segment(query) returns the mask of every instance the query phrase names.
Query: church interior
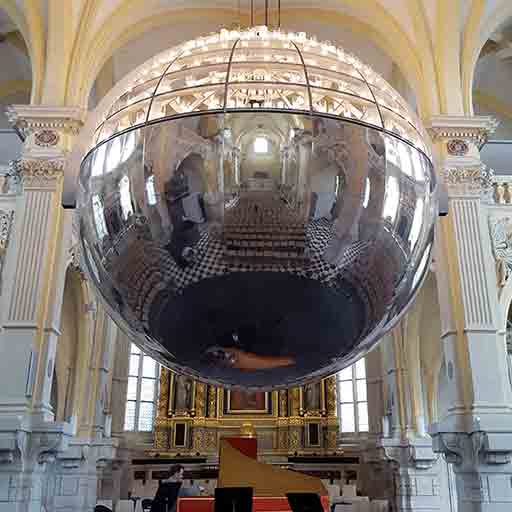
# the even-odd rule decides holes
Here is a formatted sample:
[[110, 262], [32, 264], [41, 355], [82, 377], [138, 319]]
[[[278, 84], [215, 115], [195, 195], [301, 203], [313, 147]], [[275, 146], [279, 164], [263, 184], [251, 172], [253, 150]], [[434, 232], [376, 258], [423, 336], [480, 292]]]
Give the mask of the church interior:
[[510, 512], [512, 508], [512, 181], [512, 7], [510, 0], [129, 0], [0, 0], [0, 512], [285, 512]]

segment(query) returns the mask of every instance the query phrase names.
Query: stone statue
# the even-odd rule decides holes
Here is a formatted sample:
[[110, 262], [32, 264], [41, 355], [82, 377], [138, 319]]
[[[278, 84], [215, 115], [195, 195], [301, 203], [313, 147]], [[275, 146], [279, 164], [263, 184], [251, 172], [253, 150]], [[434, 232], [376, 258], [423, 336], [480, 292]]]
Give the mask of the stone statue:
[[187, 377], [180, 375], [176, 377], [175, 407], [176, 411], [186, 411], [191, 408], [192, 390], [192, 381]]

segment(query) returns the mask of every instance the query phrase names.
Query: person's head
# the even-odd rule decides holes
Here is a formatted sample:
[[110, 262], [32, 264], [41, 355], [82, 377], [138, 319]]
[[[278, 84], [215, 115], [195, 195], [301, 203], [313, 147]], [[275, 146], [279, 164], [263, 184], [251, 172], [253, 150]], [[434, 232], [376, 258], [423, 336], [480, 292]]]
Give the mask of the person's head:
[[177, 464], [170, 467], [170, 479], [177, 481], [181, 481], [183, 480], [184, 468], [179, 464]]

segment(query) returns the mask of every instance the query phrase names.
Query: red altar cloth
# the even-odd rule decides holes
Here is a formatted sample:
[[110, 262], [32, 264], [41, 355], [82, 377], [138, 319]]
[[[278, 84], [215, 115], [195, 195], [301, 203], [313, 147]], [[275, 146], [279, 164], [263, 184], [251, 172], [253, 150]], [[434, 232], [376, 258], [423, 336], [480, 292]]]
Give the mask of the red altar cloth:
[[[292, 512], [286, 497], [253, 497], [253, 512]], [[188, 498], [178, 498], [177, 512], [214, 512], [214, 498], [210, 497], [190, 497]], [[329, 500], [328, 496], [322, 496], [321, 499], [324, 511], [329, 512]]]

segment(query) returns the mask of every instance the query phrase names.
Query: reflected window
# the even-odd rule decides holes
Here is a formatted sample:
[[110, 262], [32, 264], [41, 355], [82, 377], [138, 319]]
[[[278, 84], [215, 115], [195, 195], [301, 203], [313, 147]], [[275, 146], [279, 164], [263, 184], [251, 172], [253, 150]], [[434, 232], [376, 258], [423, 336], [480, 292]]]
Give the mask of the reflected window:
[[398, 168], [400, 167], [397, 146], [397, 142], [389, 137], [386, 137], [385, 141], [386, 147], [386, 158], [387, 162], [393, 165]]
[[93, 161], [92, 166], [91, 176], [94, 177], [102, 175], [104, 166], [106, 146], [104, 143], [103, 145], [99, 147], [95, 153]]
[[414, 275], [412, 284], [412, 288], [415, 289], [423, 275], [425, 271], [427, 264], [429, 261], [430, 252], [431, 248], [431, 243], [426, 248], [424, 252], [421, 260], [418, 266]]
[[133, 131], [129, 133], [128, 133], [125, 144], [123, 150], [121, 159], [121, 163], [125, 162], [133, 153], [135, 149], [135, 132]]
[[385, 192], [385, 196], [383, 208], [383, 218], [388, 220], [390, 223], [394, 224], [399, 210], [400, 194], [399, 184], [398, 179], [394, 176], [388, 176], [386, 182]]
[[120, 202], [123, 215], [125, 221], [133, 212], [133, 207], [131, 202], [130, 189], [130, 184], [128, 176], [124, 176], [120, 181], [119, 185], [120, 197]]
[[154, 205], [158, 202], [157, 201], [155, 186], [155, 177], [154, 175], [147, 177], [146, 186], [146, 190], [148, 202], [149, 205]]
[[106, 171], [108, 173], [114, 171], [119, 164], [121, 160], [121, 142], [119, 138], [115, 138], [110, 144], [108, 154], [107, 152]]
[[108, 233], [104, 213], [103, 206], [100, 198], [97, 194], [92, 197], [93, 214], [94, 216], [94, 221], [97, 233], [100, 239], [104, 238]]
[[136, 345], [131, 344], [131, 350], [129, 362], [126, 410], [125, 414], [124, 431], [130, 431], [149, 432], [153, 430], [156, 407], [156, 403], [158, 395], [158, 384], [159, 366], [153, 359], [146, 355], [144, 355]]
[[413, 217], [411, 228], [409, 235], [409, 241], [412, 252], [419, 238], [422, 226], [423, 215], [424, 209], [424, 200], [421, 198], [417, 198], [416, 202], [416, 206]]
[[365, 192], [364, 194], [363, 207], [366, 208], [368, 207], [370, 196], [370, 180], [367, 176], [366, 181]]
[[369, 429], [365, 359], [363, 357], [355, 364], [343, 370], [337, 374], [337, 412], [340, 425], [340, 430], [342, 434], [353, 434], [366, 433]]
[[410, 177], [413, 177], [413, 170], [412, 166], [411, 153], [409, 148], [403, 143], [399, 143], [398, 146], [399, 155], [400, 155], [401, 168], [404, 173], [405, 174]]
[[256, 137], [254, 141], [254, 152], [260, 154], [269, 152], [269, 146], [268, 139], [264, 137]]

